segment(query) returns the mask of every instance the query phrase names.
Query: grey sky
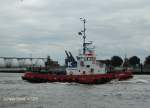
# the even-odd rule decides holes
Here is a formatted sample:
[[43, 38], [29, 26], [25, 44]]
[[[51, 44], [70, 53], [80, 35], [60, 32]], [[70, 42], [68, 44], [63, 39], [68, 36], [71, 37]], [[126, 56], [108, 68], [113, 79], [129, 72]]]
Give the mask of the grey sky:
[[61, 61], [62, 64], [65, 56], [64, 50], [70, 50], [74, 55], [77, 54], [78, 50], [81, 45], [80, 37], [78, 36], [77, 32], [81, 30], [82, 24], [79, 18], [82, 17], [86, 18], [88, 20], [87, 27], [87, 34], [88, 40], [92, 40], [96, 46], [97, 54], [99, 59], [109, 58], [114, 55], [118, 55], [123, 57], [126, 53], [128, 57], [136, 55], [143, 59], [146, 55], [147, 57], [150, 53], [150, 31], [149, 33], [150, 25], [150, 16], [149, 12], [150, 8], [150, 0], [0, 0], [0, 56], [29, 56], [42, 57], [49, 55], [55, 60]]

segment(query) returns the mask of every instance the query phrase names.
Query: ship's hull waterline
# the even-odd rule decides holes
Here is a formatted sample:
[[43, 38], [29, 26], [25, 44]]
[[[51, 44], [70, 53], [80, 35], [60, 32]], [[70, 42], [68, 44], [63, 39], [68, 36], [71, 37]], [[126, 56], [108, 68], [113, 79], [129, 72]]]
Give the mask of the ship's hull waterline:
[[58, 75], [46, 74], [38, 73], [26, 72], [22, 78], [22, 79], [27, 81], [29, 82], [36, 83], [51, 82], [70, 82], [70, 83], [72, 82], [84, 84], [103, 84], [109, 82], [114, 79], [121, 80], [126, 80], [133, 77], [132, 73], [130, 71], [128, 72], [121, 72], [115, 73], [99, 74], [83, 75]]

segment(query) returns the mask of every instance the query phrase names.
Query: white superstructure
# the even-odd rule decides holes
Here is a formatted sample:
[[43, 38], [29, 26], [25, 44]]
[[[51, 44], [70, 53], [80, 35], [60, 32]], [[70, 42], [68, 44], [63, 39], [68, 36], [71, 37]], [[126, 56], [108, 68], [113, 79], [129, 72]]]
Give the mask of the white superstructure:
[[68, 67], [66, 69], [68, 75], [81, 75], [96, 74], [102, 74], [106, 73], [105, 65], [104, 64], [100, 64], [96, 62], [96, 56], [94, 48], [94, 46], [92, 46], [92, 42], [88, 43], [84, 43], [85, 45], [84, 44], [85, 48], [85, 52], [83, 54], [81, 51], [77, 57], [77, 65], [75, 66], [71, 66], [72, 62], [73, 61], [69, 62], [68, 63]]
[[96, 58], [95, 49], [94, 51], [95, 47], [92, 44], [92, 42], [86, 43], [85, 41], [86, 37], [85, 33], [86, 29], [85, 26], [86, 20], [81, 18], [80, 18], [84, 25], [84, 29], [80, 32], [77, 34], [82, 35], [83, 35], [83, 51], [79, 52], [79, 55], [77, 57], [77, 62], [74, 58], [70, 52], [69, 51], [69, 55], [66, 50], [66, 54], [68, 58], [66, 60], [66, 64], [67, 66], [66, 71], [68, 75], [81, 75], [96, 74], [102, 74], [106, 73], [106, 70], [105, 65], [100, 64], [96, 62]]

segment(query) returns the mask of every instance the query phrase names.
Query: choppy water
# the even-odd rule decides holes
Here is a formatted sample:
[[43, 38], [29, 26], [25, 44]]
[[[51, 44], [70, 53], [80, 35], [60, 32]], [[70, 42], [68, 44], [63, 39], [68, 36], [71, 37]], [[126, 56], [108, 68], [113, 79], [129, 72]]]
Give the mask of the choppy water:
[[[131, 80], [119, 82], [117, 81], [113, 81], [110, 83], [102, 85], [87, 85], [72, 83], [74, 84], [64, 83], [50, 83], [32, 84], [21, 80], [21, 75], [23, 74], [5, 73], [0, 73], [0, 108], [149, 108], [150, 106], [150, 76], [136, 76]], [[11, 100], [12, 98], [16, 100]]]

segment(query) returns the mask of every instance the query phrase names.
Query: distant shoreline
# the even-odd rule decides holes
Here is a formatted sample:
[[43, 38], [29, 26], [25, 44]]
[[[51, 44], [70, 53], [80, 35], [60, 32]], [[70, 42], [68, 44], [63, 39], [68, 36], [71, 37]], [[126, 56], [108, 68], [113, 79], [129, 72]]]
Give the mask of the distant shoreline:
[[133, 72], [133, 74], [138, 75], [150, 75], [150, 72]]
[[0, 73], [24, 73], [26, 70], [26, 68], [0, 68]]

